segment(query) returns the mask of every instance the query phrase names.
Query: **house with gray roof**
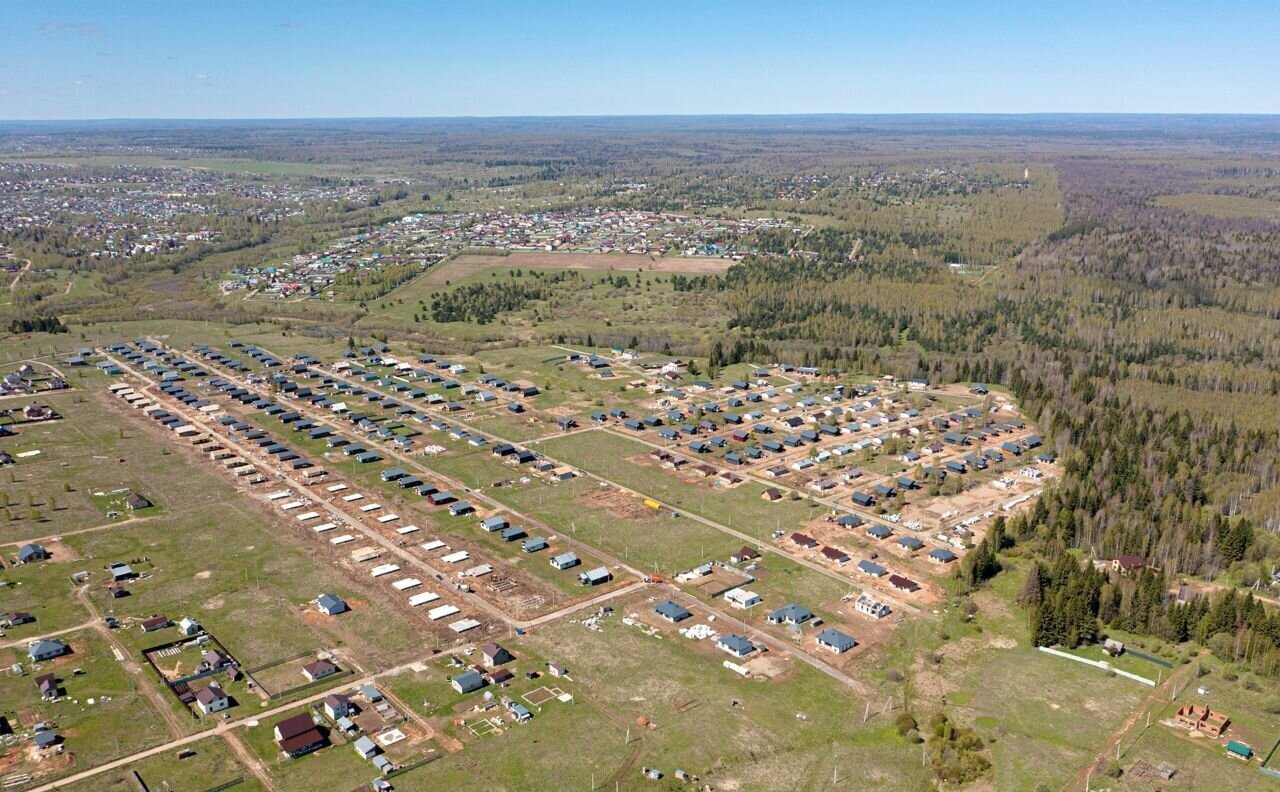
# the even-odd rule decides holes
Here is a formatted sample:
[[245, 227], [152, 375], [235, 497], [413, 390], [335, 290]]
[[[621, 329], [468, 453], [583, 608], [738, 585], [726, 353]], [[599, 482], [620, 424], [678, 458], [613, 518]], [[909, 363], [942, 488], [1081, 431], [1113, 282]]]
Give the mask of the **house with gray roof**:
[[575, 553], [570, 551], [555, 556], [550, 559], [550, 565], [559, 570], [567, 570], [582, 563]]
[[842, 632], [833, 628], [827, 628], [816, 634], [816, 640], [819, 645], [837, 654], [841, 654], [854, 648], [858, 644], [853, 638]]
[[671, 600], [667, 600], [655, 606], [654, 610], [660, 617], [673, 624], [682, 621], [691, 617], [690, 611]]
[[345, 612], [349, 609], [347, 604], [340, 598], [332, 594], [324, 593], [314, 601], [321, 613], [332, 616]]
[[736, 658], [740, 659], [746, 657], [751, 654], [756, 650], [754, 645], [746, 637], [735, 634], [727, 634], [717, 639], [716, 646], [722, 651]]
[[32, 662], [39, 662], [57, 657], [69, 653], [68, 647], [60, 641], [55, 639], [47, 639], [32, 641], [28, 646], [28, 656]]
[[804, 607], [794, 604], [790, 604], [769, 613], [766, 618], [770, 624], [785, 624], [793, 626], [805, 623], [813, 618], [813, 613]]

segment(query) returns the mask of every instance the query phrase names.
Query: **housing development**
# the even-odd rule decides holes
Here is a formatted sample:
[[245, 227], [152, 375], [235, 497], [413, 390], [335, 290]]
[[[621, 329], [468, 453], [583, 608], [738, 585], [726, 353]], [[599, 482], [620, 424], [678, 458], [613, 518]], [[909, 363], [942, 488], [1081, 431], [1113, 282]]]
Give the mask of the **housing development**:
[[1198, 127], [1059, 119], [1031, 131], [996, 120], [778, 118], [652, 127], [644, 119], [415, 121], [0, 128], [0, 671], [0, 788], [17, 792], [148, 790], [700, 789], [1263, 790], [1278, 785], [1280, 648], [1273, 301], [1276, 177], [1249, 123], [1219, 122], [1238, 150], [1206, 145]]

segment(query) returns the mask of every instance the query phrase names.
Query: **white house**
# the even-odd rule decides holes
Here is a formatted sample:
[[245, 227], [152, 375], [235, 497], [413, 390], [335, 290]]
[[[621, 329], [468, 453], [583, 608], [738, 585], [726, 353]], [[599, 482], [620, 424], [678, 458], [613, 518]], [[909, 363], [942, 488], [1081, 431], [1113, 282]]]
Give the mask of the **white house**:
[[217, 683], [213, 683], [202, 689], [196, 693], [195, 697], [198, 708], [206, 715], [228, 709], [230, 705], [230, 698]]
[[735, 608], [746, 609], [758, 604], [762, 601], [759, 595], [743, 588], [738, 588], [727, 592], [724, 596], [725, 601]]

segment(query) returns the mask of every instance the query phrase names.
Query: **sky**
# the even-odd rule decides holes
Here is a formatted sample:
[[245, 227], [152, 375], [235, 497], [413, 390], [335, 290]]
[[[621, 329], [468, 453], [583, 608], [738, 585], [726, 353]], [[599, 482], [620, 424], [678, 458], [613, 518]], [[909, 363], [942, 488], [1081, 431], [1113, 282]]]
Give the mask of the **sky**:
[[201, 2], [0, 0], [0, 120], [127, 118], [256, 118], [848, 113], [1280, 113], [1280, 2], [1269, 0], [1006, 2], [866, 0], [797, 2], [624, 0], [418, 0]]

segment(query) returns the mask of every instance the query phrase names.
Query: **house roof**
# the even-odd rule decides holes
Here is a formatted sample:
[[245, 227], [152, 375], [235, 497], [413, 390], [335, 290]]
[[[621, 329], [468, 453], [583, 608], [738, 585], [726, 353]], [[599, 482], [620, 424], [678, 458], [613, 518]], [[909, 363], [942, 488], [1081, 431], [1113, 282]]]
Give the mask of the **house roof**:
[[319, 660], [303, 666], [303, 670], [312, 676], [316, 676], [322, 674], [331, 673], [337, 670], [337, 666], [331, 662], [326, 660]]
[[224, 700], [228, 698], [227, 694], [218, 685], [210, 685], [198, 691], [195, 695], [196, 700], [201, 703], [207, 705]]
[[726, 649], [731, 651], [736, 654], [741, 655], [747, 654], [754, 650], [754, 646], [746, 637], [735, 634], [730, 634], [722, 637], [718, 640], [718, 644]]
[[798, 624], [809, 620], [813, 618], [813, 613], [806, 608], [796, 604], [789, 604], [768, 614], [768, 620], [776, 622], [787, 622]]
[[46, 639], [34, 641], [28, 645], [28, 652], [30, 657], [35, 657], [53, 654], [59, 654], [65, 651], [66, 647], [61, 641], [54, 639]]
[[833, 628], [826, 628], [818, 633], [816, 637], [818, 642], [831, 647], [841, 652], [848, 651], [856, 646], [856, 641], [851, 637]]
[[276, 723], [275, 730], [279, 735], [279, 739], [283, 742], [315, 729], [315, 725], [310, 714], [302, 713]]
[[473, 670], [469, 670], [452, 678], [452, 682], [464, 691], [474, 690], [484, 686], [484, 682], [483, 678], [479, 672]]
[[677, 622], [690, 617], [691, 613], [685, 608], [670, 600], [667, 600], [654, 607], [655, 612], [672, 622]]
[[317, 598], [317, 604], [326, 610], [332, 610], [339, 607], [346, 609], [345, 602], [335, 595], [326, 593]]
[[326, 705], [333, 709], [337, 709], [347, 706], [349, 703], [349, 699], [346, 695], [338, 693], [328, 694], [324, 700], [325, 705]]

